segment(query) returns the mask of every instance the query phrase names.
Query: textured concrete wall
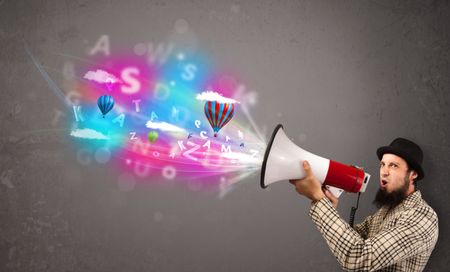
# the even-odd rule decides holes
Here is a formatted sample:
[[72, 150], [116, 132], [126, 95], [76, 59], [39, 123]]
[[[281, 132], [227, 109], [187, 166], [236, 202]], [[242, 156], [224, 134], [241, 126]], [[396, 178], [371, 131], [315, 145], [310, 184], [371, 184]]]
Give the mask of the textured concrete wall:
[[[269, 130], [281, 121], [296, 143], [318, 154], [345, 162], [363, 165], [374, 176], [367, 192], [362, 199], [357, 221], [374, 211], [371, 201], [377, 188], [378, 163], [374, 150], [400, 135], [421, 143], [424, 149], [426, 178], [420, 187], [425, 198], [436, 211], [440, 220], [440, 237], [426, 271], [446, 271], [449, 266], [450, 227], [448, 198], [450, 187], [448, 182], [450, 157], [449, 93], [450, 81], [450, 4], [446, 1], [233, 1], [60, 1], [56, 0], [28, 1], [0, 0], [0, 271], [337, 271], [338, 264], [307, 215], [308, 201], [299, 197], [288, 184], [278, 183], [268, 191], [259, 190], [258, 177], [253, 176], [222, 200], [211, 194], [197, 191], [175, 182], [139, 183], [130, 187], [116, 182], [118, 174], [107, 165], [92, 163], [85, 165], [79, 162], [65, 126], [56, 116], [65, 109], [25, 52], [24, 43], [60, 85], [63, 81], [61, 73], [66, 55], [85, 57], [87, 49], [104, 33], [110, 36], [112, 48], [131, 47], [136, 43], [165, 41], [178, 22], [186, 22], [195, 33], [198, 43], [221, 65], [235, 69], [258, 94], [258, 104], [251, 110], [257, 124]], [[346, 195], [341, 200], [339, 211], [346, 219], [356, 196]]]

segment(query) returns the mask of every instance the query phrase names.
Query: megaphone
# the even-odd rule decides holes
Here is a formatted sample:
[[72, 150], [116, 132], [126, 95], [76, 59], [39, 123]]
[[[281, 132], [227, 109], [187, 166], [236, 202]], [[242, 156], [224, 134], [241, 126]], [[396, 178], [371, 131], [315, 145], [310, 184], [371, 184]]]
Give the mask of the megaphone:
[[347, 165], [318, 156], [303, 149], [292, 142], [286, 135], [281, 124], [278, 124], [274, 130], [265, 152], [262, 166], [260, 182], [261, 188], [266, 188], [271, 184], [279, 181], [305, 178], [305, 173], [299, 162], [306, 160], [308, 161], [314, 174], [321, 184], [326, 185], [334, 195], [338, 197], [344, 191], [356, 193], [365, 191], [370, 178], [369, 174], [364, 172], [361, 168]]

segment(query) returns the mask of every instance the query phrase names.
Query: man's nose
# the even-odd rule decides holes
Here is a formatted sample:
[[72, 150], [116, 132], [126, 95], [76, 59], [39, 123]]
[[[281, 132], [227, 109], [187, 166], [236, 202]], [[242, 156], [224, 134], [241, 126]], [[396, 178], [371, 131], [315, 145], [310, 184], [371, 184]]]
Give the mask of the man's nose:
[[389, 175], [389, 172], [387, 168], [383, 167], [380, 169], [380, 172], [381, 176], [385, 177]]

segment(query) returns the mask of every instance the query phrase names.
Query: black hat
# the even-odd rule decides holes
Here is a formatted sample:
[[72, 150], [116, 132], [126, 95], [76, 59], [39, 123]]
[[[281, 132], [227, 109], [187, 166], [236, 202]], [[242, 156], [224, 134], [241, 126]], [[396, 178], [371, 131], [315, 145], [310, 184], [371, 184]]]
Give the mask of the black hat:
[[409, 167], [416, 171], [417, 171], [418, 175], [417, 180], [421, 180], [424, 176], [424, 172], [421, 165], [423, 160], [423, 153], [420, 147], [415, 143], [409, 140], [402, 138], [397, 138], [388, 146], [384, 146], [377, 149], [377, 155], [380, 161], [385, 153], [393, 154], [401, 157], [408, 163]]

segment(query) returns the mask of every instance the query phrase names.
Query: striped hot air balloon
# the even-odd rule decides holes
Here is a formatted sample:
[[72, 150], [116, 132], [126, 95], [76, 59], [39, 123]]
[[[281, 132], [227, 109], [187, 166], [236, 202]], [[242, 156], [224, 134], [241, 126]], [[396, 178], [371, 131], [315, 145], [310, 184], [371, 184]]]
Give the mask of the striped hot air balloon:
[[107, 113], [113, 108], [114, 104], [114, 100], [112, 96], [108, 95], [103, 95], [98, 98], [97, 103], [98, 106], [103, 115], [103, 119]]
[[214, 132], [214, 136], [217, 137], [217, 134], [221, 128], [227, 124], [232, 118], [234, 114], [234, 107], [235, 109], [234, 103], [220, 103], [216, 101], [208, 101], [205, 103], [204, 110], [205, 114]]

